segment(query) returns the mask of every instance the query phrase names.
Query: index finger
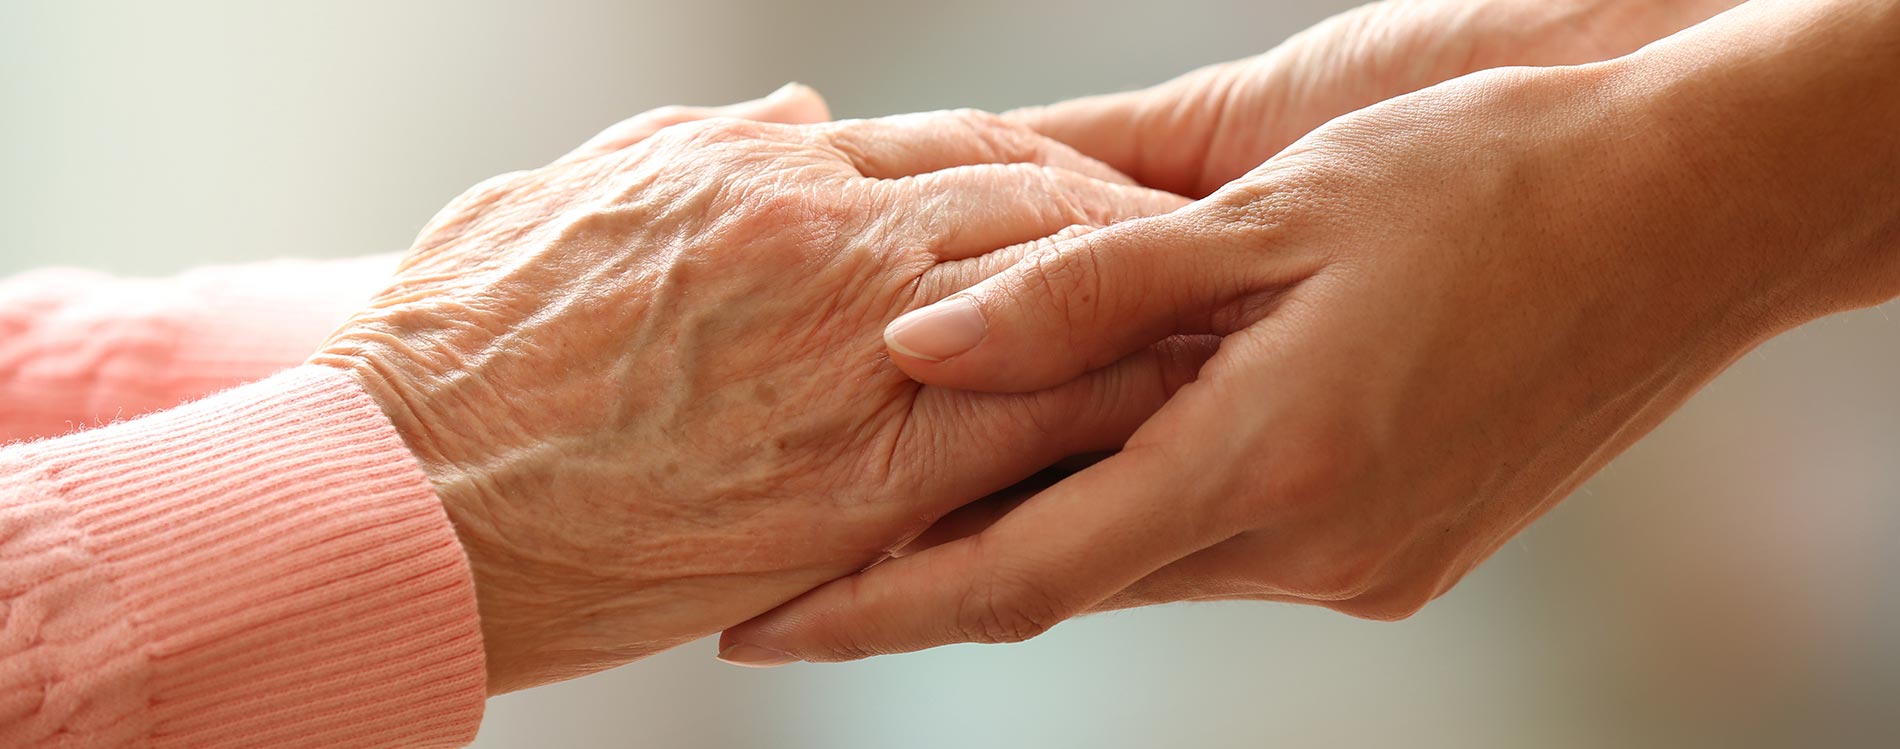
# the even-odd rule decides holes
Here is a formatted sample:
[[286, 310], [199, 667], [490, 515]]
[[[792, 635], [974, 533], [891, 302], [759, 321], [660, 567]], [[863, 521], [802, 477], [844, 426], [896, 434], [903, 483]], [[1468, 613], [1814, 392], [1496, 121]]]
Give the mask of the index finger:
[[1152, 443], [1127, 449], [1039, 494], [982, 532], [885, 563], [818, 588], [785, 605], [728, 631], [722, 638], [722, 658], [745, 665], [775, 665], [796, 660], [819, 662], [842, 661], [964, 642], [1021, 642], [1092, 607], [1165, 565], [1229, 537], [1234, 532], [1210, 506], [1220, 496], [1204, 478], [1209, 475], [1175, 443]]
[[1024, 163], [1058, 167], [1101, 180], [1131, 186], [1135, 183], [1124, 174], [1057, 141], [1010, 122], [997, 115], [976, 110], [959, 110], [946, 112], [928, 112], [864, 120], [841, 121], [817, 128], [823, 142], [833, 147], [865, 176], [880, 179], [895, 179], [969, 165]]

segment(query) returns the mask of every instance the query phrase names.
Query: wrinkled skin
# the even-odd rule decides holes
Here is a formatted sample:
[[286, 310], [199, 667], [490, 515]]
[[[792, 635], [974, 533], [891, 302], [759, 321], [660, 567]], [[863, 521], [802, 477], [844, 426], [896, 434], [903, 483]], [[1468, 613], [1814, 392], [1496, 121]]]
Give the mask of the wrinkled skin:
[[988, 518], [954, 515], [898, 559], [819, 589], [725, 636], [807, 661], [846, 660], [949, 643], [1020, 641], [1084, 611], [1194, 599], [1251, 599], [1319, 605], [1368, 619], [1398, 619], [1415, 613], [1670, 414], [1706, 382], [1762, 340], [1822, 315], [1882, 303], [1900, 291], [1900, 81], [1900, 0], [1758, 0], [1633, 55], [1590, 67], [1490, 70], [1335, 118], [1241, 178], [1179, 212], [1111, 227], [1057, 243], [945, 302], [895, 321], [886, 332], [894, 361], [920, 382], [974, 390], [1027, 392], [1069, 381], [1171, 334], [1221, 335], [1220, 352], [1115, 454]]
[[[1117, 446], [1209, 353], [1189, 346], [1161, 347], [1071, 385], [1029, 395], [972, 394], [922, 388], [893, 367], [878, 346], [880, 328], [894, 316], [980, 280], [1072, 225], [1097, 225], [1170, 211], [1185, 201], [1143, 188], [1061, 145], [989, 115], [964, 111], [802, 126], [702, 117], [700, 110], [669, 110], [612, 130], [550, 166], [493, 178], [454, 201], [423, 230], [392, 285], [326, 343], [313, 362], [351, 371], [383, 406], [430, 476], [469, 555], [479, 600], [493, 694], [611, 667], [730, 626], [826, 581], [862, 569], [951, 509], [1010, 484], [1069, 454]], [[766, 113], [793, 123], [824, 119], [820, 104]]]

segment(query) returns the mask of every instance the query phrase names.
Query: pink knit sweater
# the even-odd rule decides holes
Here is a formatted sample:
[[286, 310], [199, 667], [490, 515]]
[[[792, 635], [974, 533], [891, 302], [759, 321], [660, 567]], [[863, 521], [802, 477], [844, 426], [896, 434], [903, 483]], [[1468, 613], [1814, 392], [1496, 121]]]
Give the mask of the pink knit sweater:
[[0, 441], [36, 439], [0, 448], [0, 746], [443, 746], [469, 743], [481, 718], [485, 688], [480, 632], [467, 562], [431, 487], [386, 418], [354, 382], [327, 369], [295, 366], [390, 272], [389, 257], [334, 263], [288, 262], [206, 269], [163, 280], [127, 280], [74, 271], [36, 272], [0, 282]]

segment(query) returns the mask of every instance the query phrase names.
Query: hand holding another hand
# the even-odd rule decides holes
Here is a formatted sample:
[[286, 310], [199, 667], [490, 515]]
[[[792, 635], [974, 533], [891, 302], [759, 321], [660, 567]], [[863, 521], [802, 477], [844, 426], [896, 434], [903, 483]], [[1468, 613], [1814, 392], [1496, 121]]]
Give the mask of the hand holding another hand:
[[[1221, 335], [1218, 354], [1114, 455], [983, 521], [931, 533], [915, 552], [814, 591], [724, 636], [812, 661], [846, 660], [952, 643], [1020, 641], [1082, 612], [1189, 599], [1252, 599], [1316, 604], [1366, 618], [1401, 619], [1433, 600], [1760, 341], [1812, 318], [1888, 300], [1900, 289], [1900, 255], [1893, 252], [1900, 101], [1890, 77], [1897, 12], [1847, 3], [1756, 3], [1638, 54], [1600, 65], [1482, 72], [1339, 117], [1191, 207], [1059, 242], [950, 299], [895, 321], [886, 331], [894, 362], [922, 383], [990, 392], [1032, 392], [1072, 380], [1175, 334]], [[1845, 8], [1869, 18], [1839, 23]], [[1759, 101], [1787, 103], [1770, 114]]]

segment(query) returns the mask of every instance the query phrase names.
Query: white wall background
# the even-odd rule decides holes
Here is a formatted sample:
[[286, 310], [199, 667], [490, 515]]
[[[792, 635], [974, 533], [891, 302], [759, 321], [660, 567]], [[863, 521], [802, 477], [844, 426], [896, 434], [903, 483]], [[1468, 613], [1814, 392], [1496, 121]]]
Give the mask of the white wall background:
[[[1314, 610], [1251, 604], [1178, 606], [1078, 620], [1026, 646], [955, 648], [858, 664], [745, 671], [717, 664], [704, 642], [606, 674], [494, 700], [478, 747], [1151, 747], [1364, 746], [1503, 747], [1892, 745], [1900, 733], [1900, 556], [1886, 540], [1900, 532], [1900, 339], [1882, 309], [1813, 324], [1760, 350], [1438, 604], [1403, 624], [1369, 624]], [[1345, 0], [1085, 2], [921, 2], [720, 0], [539, 2], [115, 3], [0, 0], [0, 274], [52, 263], [152, 274], [202, 263], [288, 255], [337, 256], [400, 249], [439, 205], [479, 178], [544, 162], [611, 121], [661, 103], [717, 103], [753, 97], [795, 78], [826, 91], [840, 117], [967, 105], [996, 109], [1158, 81], [1200, 64], [1251, 54], [1350, 4]]]

